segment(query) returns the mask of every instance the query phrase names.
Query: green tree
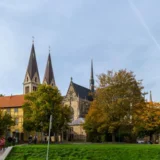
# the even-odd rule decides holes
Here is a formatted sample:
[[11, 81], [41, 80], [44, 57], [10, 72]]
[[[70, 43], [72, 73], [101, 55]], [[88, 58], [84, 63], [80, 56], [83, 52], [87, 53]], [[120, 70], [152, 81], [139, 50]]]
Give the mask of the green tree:
[[99, 133], [105, 133], [107, 132], [112, 134], [112, 140], [114, 143], [115, 139], [115, 135], [121, 127], [125, 128], [124, 127], [132, 129], [133, 124], [135, 115], [137, 115], [138, 111], [136, 111], [141, 109], [141, 104], [144, 103], [144, 97], [145, 93], [142, 93], [143, 88], [142, 83], [142, 81], [137, 81], [133, 72], [129, 72], [126, 70], [121, 70], [117, 72], [109, 71], [108, 70], [107, 74], [100, 74], [98, 77], [99, 86], [97, 88], [94, 99], [93, 103], [92, 103], [85, 122], [84, 127], [88, 133], [93, 131]]
[[7, 133], [7, 128], [8, 128], [13, 125], [14, 125], [14, 121], [12, 119], [11, 115], [9, 114], [5, 111], [1, 109], [0, 110], [0, 137], [5, 135], [6, 133], [7, 135], [6, 131]]
[[57, 87], [53, 87], [48, 85], [42, 84], [41, 86], [40, 84], [37, 90], [37, 91], [25, 95], [25, 102], [23, 106], [24, 112], [24, 126], [25, 130], [29, 131], [34, 130], [39, 131], [48, 132], [49, 122], [49, 118], [51, 114], [53, 117], [52, 128], [53, 132], [57, 134], [59, 133], [67, 127], [68, 127], [68, 122], [70, 122], [71, 118], [71, 114], [72, 114], [69, 107], [63, 105], [62, 100], [63, 102], [63, 98], [60, 93]]

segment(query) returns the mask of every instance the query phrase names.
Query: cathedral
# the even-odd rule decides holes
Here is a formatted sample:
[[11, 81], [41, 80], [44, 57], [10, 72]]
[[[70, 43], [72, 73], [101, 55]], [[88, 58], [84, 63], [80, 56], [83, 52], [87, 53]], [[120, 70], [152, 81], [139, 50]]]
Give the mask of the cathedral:
[[[84, 122], [84, 118], [88, 111], [90, 104], [90, 103], [93, 99], [90, 93], [94, 92], [94, 84], [93, 67], [93, 63], [91, 60], [91, 70], [90, 85], [90, 89], [84, 87], [73, 82], [72, 77], [71, 79], [68, 90], [66, 94], [63, 98], [63, 103], [66, 105], [70, 106], [73, 112], [73, 116], [72, 121], [69, 125], [70, 125], [70, 129], [68, 132], [68, 139], [71, 140], [80, 140], [84, 139], [85, 141], [86, 134], [84, 130], [83, 129], [82, 125]], [[36, 91], [38, 84], [40, 84], [40, 80], [38, 68], [35, 51], [34, 43], [33, 42], [32, 46], [28, 65], [24, 80], [23, 87], [23, 93], [25, 94], [34, 91]], [[50, 51], [49, 53], [45, 71], [44, 78], [42, 84], [47, 84], [52, 86], [56, 86], [54, 75], [51, 58]]]
[[[21, 95], [15, 95], [0, 97], [0, 109], [2, 109], [6, 111], [11, 114], [11, 115], [15, 120], [15, 126], [8, 128], [8, 136], [13, 136], [14, 134], [17, 138], [17, 142], [19, 140], [23, 140], [25, 136], [25, 134], [23, 128], [23, 111], [22, 106], [24, 102], [24, 95], [31, 92], [36, 91], [39, 84], [41, 84], [40, 80], [38, 67], [36, 58], [36, 54], [34, 45], [34, 41], [33, 40], [32, 44], [30, 56], [23, 84], [23, 94]], [[68, 90], [65, 96], [63, 96], [63, 103], [66, 105], [70, 106], [73, 112], [72, 120], [69, 124], [70, 128], [66, 133], [64, 137], [64, 140], [72, 141], [76, 140], [85, 141], [86, 139], [86, 133], [84, 130], [82, 125], [84, 122], [85, 115], [87, 114], [90, 104], [93, 99], [91, 95], [94, 91], [94, 84], [93, 65], [93, 61], [91, 61], [90, 89], [89, 87], [89, 89], [77, 84], [71, 79], [68, 89]], [[54, 74], [52, 64], [51, 58], [50, 51], [49, 52], [48, 58], [47, 60], [46, 67], [42, 84], [47, 84], [52, 86], [56, 86]]]

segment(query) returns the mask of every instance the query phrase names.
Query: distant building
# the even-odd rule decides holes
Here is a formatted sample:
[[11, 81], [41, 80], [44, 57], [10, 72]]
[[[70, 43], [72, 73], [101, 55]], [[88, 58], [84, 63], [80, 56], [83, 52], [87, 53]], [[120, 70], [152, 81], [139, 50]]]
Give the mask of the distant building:
[[8, 112], [12, 117], [15, 122], [15, 126], [13, 126], [10, 128], [6, 128], [7, 130], [7, 137], [11, 137], [13, 136], [17, 137], [17, 140], [23, 140], [24, 136], [23, 127], [23, 111], [22, 106], [24, 102], [24, 95], [14, 95], [16, 96], [10, 95], [12, 96], [8, 96], [0, 97], [0, 109], [1, 109]]

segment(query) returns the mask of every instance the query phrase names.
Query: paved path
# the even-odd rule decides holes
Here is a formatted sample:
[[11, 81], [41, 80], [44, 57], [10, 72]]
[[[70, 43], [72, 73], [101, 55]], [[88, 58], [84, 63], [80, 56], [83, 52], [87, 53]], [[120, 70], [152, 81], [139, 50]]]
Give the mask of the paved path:
[[5, 160], [5, 159], [12, 149], [12, 146], [7, 148], [3, 151], [0, 151], [0, 160]]
[[4, 152], [4, 150], [0, 150], [0, 158], [1, 156]]

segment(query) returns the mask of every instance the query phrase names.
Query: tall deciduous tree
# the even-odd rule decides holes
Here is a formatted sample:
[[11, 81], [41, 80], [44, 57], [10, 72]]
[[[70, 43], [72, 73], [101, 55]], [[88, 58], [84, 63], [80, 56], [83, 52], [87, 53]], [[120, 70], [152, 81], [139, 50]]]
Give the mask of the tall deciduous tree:
[[127, 127], [131, 126], [131, 119], [132, 121], [132, 125], [134, 122], [134, 118], [136, 114], [141, 107], [141, 106], [144, 102], [144, 93], [142, 93], [143, 88], [142, 83], [142, 81], [137, 81], [133, 72], [129, 72], [126, 70], [121, 70], [117, 72], [109, 71], [108, 70], [107, 74], [100, 74], [98, 77], [99, 86], [98, 86], [95, 94], [95, 98], [91, 106], [88, 114], [86, 117], [86, 121], [84, 125], [84, 129], [85, 128], [87, 132], [95, 131], [101, 133], [105, 133], [107, 130], [107, 132], [112, 134], [112, 140], [114, 143], [115, 139], [115, 134], [119, 129], [122, 125]]
[[47, 132], [48, 130], [49, 118], [51, 114], [53, 117], [52, 127], [54, 132], [54, 133], [58, 133], [63, 129], [67, 127], [68, 122], [70, 122], [72, 112], [71, 114], [70, 107], [64, 106], [62, 102], [63, 98], [60, 93], [57, 87], [53, 87], [48, 85], [42, 84], [44, 85], [39, 85], [37, 91], [25, 95], [25, 102], [23, 106], [24, 112], [24, 128], [28, 131], [34, 130], [38, 131], [42, 131]]
[[14, 125], [14, 121], [12, 119], [11, 115], [9, 114], [5, 111], [0, 109], [0, 138], [2, 135], [3, 137], [5, 133], [6, 135], [7, 128], [8, 128], [13, 125]]

